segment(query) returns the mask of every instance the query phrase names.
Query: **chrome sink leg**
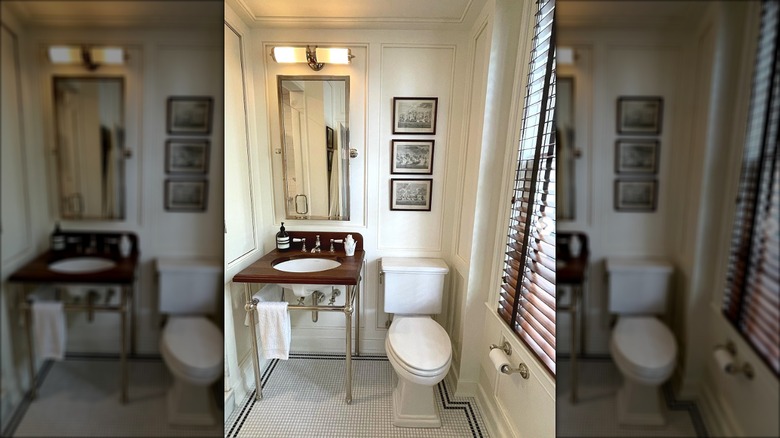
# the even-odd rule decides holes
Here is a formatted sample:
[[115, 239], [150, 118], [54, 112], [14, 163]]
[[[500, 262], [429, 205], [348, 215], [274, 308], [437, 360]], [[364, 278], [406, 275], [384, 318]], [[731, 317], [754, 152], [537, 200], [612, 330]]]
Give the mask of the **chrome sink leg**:
[[352, 320], [352, 314], [353, 310], [351, 297], [354, 292], [354, 286], [346, 286], [346, 298], [344, 310], [346, 321], [346, 361], [345, 366], [346, 374], [345, 379], [346, 393], [345, 402], [350, 405], [352, 401]]
[[255, 401], [262, 399], [262, 391], [260, 370], [259, 361], [259, 354], [257, 346], [256, 319], [256, 311], [255, 313], [256, 304], [252, 298], [251, 293], [250, 284], [245, 282], [244, 289], [246, 302], [245, 309], [249, 315], [251, 339], [252, 339], [252, 357], [256, 389]]
[[28, 347], [29, 353], [28, 357], [29, 361], [30, 385], [30, 395], [32, 400], [36, 399], [37, 395], [37, 385], [35, 371], [35, 356], [33, 343], [32, 314], [32, 305], [29, 305], [25, 313], [25, 323], [27, 334]]

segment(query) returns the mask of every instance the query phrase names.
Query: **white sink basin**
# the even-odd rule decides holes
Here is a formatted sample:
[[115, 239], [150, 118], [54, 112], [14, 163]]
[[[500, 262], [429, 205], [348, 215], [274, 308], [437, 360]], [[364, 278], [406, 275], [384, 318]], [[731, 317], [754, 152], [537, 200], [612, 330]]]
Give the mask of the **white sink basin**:
[[80, 274], [100, 272], [114, 268], [117, 264], [113, 261], [108, 259], [95, 257], [75, 257], [57, 261], [49, 264], [49, 269], [54, 272], [63, 273]]
[[300, 258], [285, 261], [280, 263], [274, 264], [273, 268], [280, 271], [298, 273], [319, 272], [329, 270], [337, 267], [341, 265], [341, 263], [335, 260], [323, 258]]
[[333, 286], [331, 285], [324, 285], [302, 284], [278, 284], [282, 287], [291, 290], [296, 297], [305, 297], [311, 295], [315, 291], [319, 291], [325, 293], [330, 293], [330, 291]]

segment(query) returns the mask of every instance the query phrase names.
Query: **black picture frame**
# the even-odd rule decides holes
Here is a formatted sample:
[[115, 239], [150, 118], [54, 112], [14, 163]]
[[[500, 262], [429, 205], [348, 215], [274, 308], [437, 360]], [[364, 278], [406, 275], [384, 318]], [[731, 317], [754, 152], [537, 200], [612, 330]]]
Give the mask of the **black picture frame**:
[[654, 139], [620, 139], [615, 142], [615, 172], [619, 174], [657, 174], [659, 165], [660, 141]]
[[616, 179], [614, 189], [614, 207], [616, 211], [623, 212], [651, 212], [655, 211], [657, 207], [658, 189], [658, 183], [656, 179]]
[[208, 180], [170, 179], [165, 179], [165, 194], [164, 198], [165, 210], [171, 212], [201, 212], [206, 210], [207, 206], [208, 184]]
[[213, 102], [213, 98], [205, 96], [174, 96], [167, 99], [167, 120], [166, 124], [168, 134], [175, 135], [207, 135], [211, 133], [212, 126]]
[[209, 167], [209, 141], [198, 139], [171, 139], [166, 141], [165, 166], [165, 172], [169, 174], [187, 174], [189, 175], [198, 174], [207, 175]]
[[392, 139], [391, 156], [391, 174], [409, 174], [432, 175], [433, 171], [434, 149], [434, 140]]
[[427, 134], [434, 135], [436, 132], [437, 112], [438, 106], [438, 97], [393, 97], [393, 127], [392, 134]]
[[433, 179], [390, 179], [390, 210], [395, 211], [431, 211], [432, 183]]
[[617, 131], [619, 134], [642, 135], [657, 135], [661, 133], [662, 129], [663, 107], [663, 98], [656, 96], [620, 96], [617, 101]]

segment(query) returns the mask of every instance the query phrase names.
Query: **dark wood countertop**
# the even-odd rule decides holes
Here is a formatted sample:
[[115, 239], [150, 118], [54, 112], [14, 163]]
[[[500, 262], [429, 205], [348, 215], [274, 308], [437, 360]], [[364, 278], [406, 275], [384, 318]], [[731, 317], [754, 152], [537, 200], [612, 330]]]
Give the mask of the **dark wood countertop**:
[[51, 251], [47, 251], [20, 268], [9, 277], [7, 281], [16, 282], [57, 283], [81, 283], [130, 284], [134, 282], [139, 253], [135, 251], [125, 258], [100, 254], [70, 254], [71, 257], [93, 257], [110, 259], [117, 263], [114, 268], [94, 273], [61, 273], [50, 270], [48, 265], [52, 262], [69, 257], [55, 254]]
[[[319, 232], [295, 232], [289, 231], [291, 238], [306, 237], [307, 253], [300, 251], [301, 242], [292, 244], [292, 249], [284, 251], [274, 249], [234, 276], [232, 281], [239, 283], [311, 284], [334, 285], [356, 285], [359, 281], [365, 254], [362, 246], [363, 240], [362, 235], [355, 233], [351, 233], [357, 244], [354, 256], [347, 257], [342, 244], [336, 244], [335, 251], [330, 253], [330, 239], [343, 239], [347, 233]], [[277, 260], [294, 259], [299, 258], [330, 258], [342, 262], [340, 266], [326, 271], [299, 273], [279, 271], [273, 268], [272, 263]], [[320, 235], [321, 247], [321, 253], [310, 253], [315, 244], [315, 237], [318, 233]]]
[[[70, 231], [61, 233], [68, 237], [78, 237], [82, 239], [81, 251], [71, 245], [63, 251], [48, 251], [38, 256], [14, 272], [7, 280], [13, 282], [48, 283], [91, 283], [132, 285], [135, 280], [137, 263], [140, 255], [138, 237], [134, 232], [96, 232]], [[90, 257], [110, 259], [115, 262], [116, 266], [110, 269], [93, 273], [61, 273], [50, 270], [49, 264], [56, 261], [76, 257]], [[132, 244], [132, 249], [129, 257], [120, 257], [116, 244], [106, 245], [107, 239], [117, 242], [123, 233], [128, 236]], [[96, 253], [88, 254], [83, 250], [93, 238], [95, 242]], [[102, 253], [106, 248], [110, 253]]]

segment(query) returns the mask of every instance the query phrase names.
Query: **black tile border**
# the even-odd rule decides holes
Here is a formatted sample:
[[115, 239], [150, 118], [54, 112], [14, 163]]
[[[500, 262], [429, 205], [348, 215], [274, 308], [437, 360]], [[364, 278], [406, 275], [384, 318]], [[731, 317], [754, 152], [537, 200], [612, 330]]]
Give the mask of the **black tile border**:
[[[461, 410], [464, 414], [471, 430], [473, 438], [484, 438], [481, 426], [474, 411], [476, 409], [471, 401], [451, 401], [448, 389], [444, 381], [437, 385], [443, 408], [449, 410]], [[255, 397], [256, 390], [253, 390], [247, 399], [238, 416], [231, 427], [226, 436], [230, 438], [237, 436], [244, 424], [256, 402]], [[341, 354], [299, 353], [291, 353], [288, 359], [345, 360], [345, 355]], [[280, 359], [273, 359], [267, 366], [261, 377], [261, 387], [265, 388], [270, 378], [273, 371], [277, 365]], [[382, 355], [363, 355], [361, 356], [352, 356], [352, 360], [363, 361], [388, 361], [387, 357]]]
[[483, 433], [475, 414], [474, 409], [470, 401], [455, 402], [450, 400], [449, 392], [443, 380], [437, 385], [444, 409], [450, 410], [453, 409], [458, 410], [458, 409], [463, 411], [469, 424], [473, 438], [483, 438]]
[[708, 438], [709, 435], [696, 403], [692, 401], [680, 400], [676, 400], [671, 383], [667, 382], [663, 387], [664, 396], [667, 406], [670, 410], [681, 411], [687, 411], [696, 432], [698, 438]]

